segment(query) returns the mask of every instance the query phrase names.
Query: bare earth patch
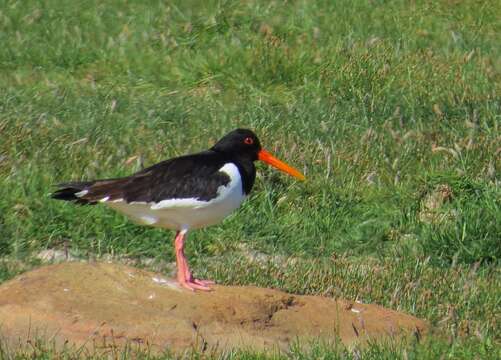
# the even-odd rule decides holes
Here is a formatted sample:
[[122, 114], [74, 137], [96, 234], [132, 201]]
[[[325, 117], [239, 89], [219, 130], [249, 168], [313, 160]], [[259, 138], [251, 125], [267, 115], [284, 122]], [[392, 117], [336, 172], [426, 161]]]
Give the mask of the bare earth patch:
[[370, 338], [379, 339], [411, 335], [420, 336], [426, 333], [428, 326], [426, 322], [411, 316], [383, 308], [379, 306], [317, 296], [292, 295], [276, 290], [253, 287], [215, 286], [213, 292], [191, 292], [181, 289], [171, 280], [162, 275], [118, 264], [71, 262], [47, 266], [23, 274], [0, 286], [0, 330], [2, 338], [13, 346], [25, 346], [35, 339], [43, 338], [53, 341], [56, 347], [71, 346], [84, 347], [91, 351], [104, 351], [129, 344], [157, 351], [168, 349], [175, 351], [195, 350], [264, 349], [287, 349], [296, 339], [333, 341], [338, 337], [346, 346], [366, 341]]

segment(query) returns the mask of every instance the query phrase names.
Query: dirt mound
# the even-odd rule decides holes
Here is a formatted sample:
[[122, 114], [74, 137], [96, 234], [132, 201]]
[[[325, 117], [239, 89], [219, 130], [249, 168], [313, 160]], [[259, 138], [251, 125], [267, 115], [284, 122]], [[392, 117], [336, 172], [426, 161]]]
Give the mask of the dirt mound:
[[192, 348], [200, 350], [247, 348], [259, 349], [286, 348], [297, 339], [317, 339], [334, 340], [337, 336], [345, 345], [369, 339], [408, 334], [421, 335], [427, 330], [427, 323], [414, 317], [377, 306], [316, 296], [291, 295], [280, 291], [252, 287], [218, 286], [211, 292], [192, 292], [180, 289], [176, 284], [161, 275], [117, 264], [73, 262], [43, 267], [24, 274], [0, 286], [0, 335], [10, 343], [17, 346], [39, 337], [51, 340], [59, 347], [66, 345], [83, 346], [93, 350], [135, 344], [158, 351], [167, 348], [177, 352]]

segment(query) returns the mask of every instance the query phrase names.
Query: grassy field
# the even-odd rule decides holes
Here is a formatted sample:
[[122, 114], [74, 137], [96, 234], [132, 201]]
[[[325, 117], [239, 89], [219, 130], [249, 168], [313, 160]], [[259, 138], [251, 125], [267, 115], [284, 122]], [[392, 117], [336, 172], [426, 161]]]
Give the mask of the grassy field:
[[[495, 1], [171, 1], [0, 1], [0, 280], [4, 280], [39, 264], [34, 255], [45, 249], [62, 249], [66, 244], [74, 256], [91, 259], [105, 256], [173, 262], [172, 232], [133, 225], [123, 217], [103, 207], [80, 207], [51, 200], [48, 195], [60, 181], [123, 176], [163, 159], [207, 148], [228, 131], [239, 126], [254, 129], [267, 149], [304, 172], [309, 179], [302, 184], [261, 164], [252, 197], [237, 212], [220, 225], [191, 233], [186, 250], [196, 272], [225, 284], [251, 284], [274, 287], [297, 293], [357, 298], [428, 319], [435, 326], [437, 335], [416, 345], [374, 346], [355, 351], [318, 346], [312, 354], [293, 348], [288, 356], [296, 358], [476, 359], [501, 358], [501, 130], [501, 2]], [[226, 356], [232, 359], [267, 358], [270, 354], [237, 353]], [[36, 357], [70, 356], [40, 349]]]

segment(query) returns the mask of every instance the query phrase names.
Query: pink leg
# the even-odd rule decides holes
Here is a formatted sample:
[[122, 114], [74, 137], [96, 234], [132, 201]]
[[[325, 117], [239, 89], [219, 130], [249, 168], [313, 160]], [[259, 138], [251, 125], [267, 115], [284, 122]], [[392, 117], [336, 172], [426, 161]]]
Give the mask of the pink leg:
[[193, 278], [192, 274], [188, 267], [187, 263], [186, 262], [185, 273], [185, 279], [186, 279], [190, 282], [192, 282], [199, 285], [206, 286], [215, 284], [215, 282], [210, 280], [205, 280], [197, 279]]
[[186, 231], [179, 231], [176, 233], [175, 244], [176, 257], [177, 269], [177, 279], [180, 284], [184, 287], [190, 290], [202, 290], [209, 291], [212, 289], [207, 285], [214, 284], [214, 282], [210, 281], [194, 279], [189, 269], [188, 263], [186, 258], [184, 254], [184, 242]]

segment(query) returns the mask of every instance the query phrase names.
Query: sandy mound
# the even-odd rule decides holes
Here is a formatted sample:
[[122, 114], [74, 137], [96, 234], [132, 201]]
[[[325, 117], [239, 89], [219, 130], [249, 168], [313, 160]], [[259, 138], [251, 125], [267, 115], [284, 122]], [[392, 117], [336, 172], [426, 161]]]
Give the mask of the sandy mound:
[[261, 349], [270, 348], [286, 348], [298, 338], [334, 340], [337, 335], [345, 345], [376, 338], [406, 334], [422, 335], [426, 330], [427, 324], [417, 318], [376, 306], [316, 296], [298, 296], [270, 289], [251, 287], [216, 286], [213, 292], [190, 292], [179, 288], [172, 282], [161, 275], [117, 264], [76, 262], [48, 266], [23, 274], [0, 286], [0, 335], [11, 344], [21, 345], [40, 337], [54, 341], [58, 347], [68, 344], [87, 347], [90, 351], [128, 344], [137, 344], [155, 351], [167, 348], [178, 351], [194, 348], [200, 350], [247, 348]]

